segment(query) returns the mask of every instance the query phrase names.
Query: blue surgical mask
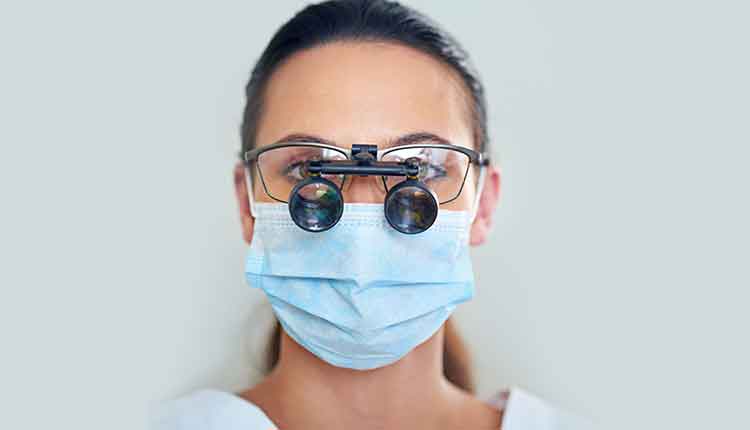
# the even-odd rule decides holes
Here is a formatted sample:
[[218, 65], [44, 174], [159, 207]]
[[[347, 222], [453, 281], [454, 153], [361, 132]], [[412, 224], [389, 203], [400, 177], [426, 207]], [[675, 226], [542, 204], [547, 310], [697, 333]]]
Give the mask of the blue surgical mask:
[[246, 260], [246, 278], [250, 285], [265, 292], [282, 327], [291, 338], [321, 359], [335, 366], [356, 369], [373, 369], [393, 363], [435, 334], [458, 304], [473, 298], [474, 280], [468, 245], [470, 212], [441, 210], [434, 225], [422, 234], [407, 235], [394, 230], [385, 219], [382, 204], [346, 203], [341, 220], [331, 230], [315, 233], [302, 230], [291, 220], [287, 205], [278, 203], [255, 203], [253, 211], [256, 216], [253, 239]]

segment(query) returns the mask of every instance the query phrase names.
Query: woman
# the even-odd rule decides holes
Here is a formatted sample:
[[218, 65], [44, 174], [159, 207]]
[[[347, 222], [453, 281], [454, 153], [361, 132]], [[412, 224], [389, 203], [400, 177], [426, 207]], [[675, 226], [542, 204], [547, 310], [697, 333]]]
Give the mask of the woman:
[[449, 318], [456, 305], [472, 298], [474, 285], [467, 245], [482, 245], [489, 233], [500, 190], [500, 170], [489, 161], [484, 91], [459, 44], [424, 16], [395, 2], [347, 0], [322, 2], [305, 8], [279, 29], [255, 66], [246, 89], [247, 103], [241, 128], [242, 148], [234, 176], [244, 239], [250, 246], [246, 269], [249, 284], [265, 292], [280, 323], [272, 339], [270, 373], [258, 384], [237, 394], [207, 388], [171, 402], [156, 422], [158, 428], [201, 429], [501, 429], [508, 430], [561, 428], [571, 422], [539, 399], [519, 389], [501, 390], [491, 399], [476, 399], [466, 351]]

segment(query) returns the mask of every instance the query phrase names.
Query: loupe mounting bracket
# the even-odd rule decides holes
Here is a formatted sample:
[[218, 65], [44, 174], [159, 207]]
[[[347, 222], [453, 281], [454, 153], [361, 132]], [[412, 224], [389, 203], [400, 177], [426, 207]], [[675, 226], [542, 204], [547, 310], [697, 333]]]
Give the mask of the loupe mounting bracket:
[[410, 158], [404, 161], [377, 161], [377, 145], [357, 144], [352, 146], [351, 160], [328, 160], [312, 159], [306, 161], [303, 170], [310, 176], [329, 175], [349, 175], [368, 176], [372, 175], [383, 176], [403, 176], [410, 179], [419, 177], [420, 163], [418, 158]]

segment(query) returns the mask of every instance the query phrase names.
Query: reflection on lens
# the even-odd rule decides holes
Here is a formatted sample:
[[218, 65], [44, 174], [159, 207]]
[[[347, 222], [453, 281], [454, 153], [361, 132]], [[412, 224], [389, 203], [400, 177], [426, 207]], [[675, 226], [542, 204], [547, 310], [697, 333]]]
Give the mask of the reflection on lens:
[[[284, 201], [296, 185], [310, 176], [304, 172], [305, 163], [310, 160], [345, 160], [347, 157], [345, 152], [331, 149], [301, 144], [280, 147], [263, 152], [258, 156], [258, 165], [260, 177], [267, 192], [274, 199]], [[331, 180], [340, 188], [343, 184], [343, 175], [322, 175], [321, 177]]]
[[[393, 162], [402, 162], [409, 159], [419, 159], [420, 170], [417, 179], [435, 193], [439, 203], [447, 202], [457, 197], [460, 191], [470, 165], [470, 160], [467, 155], [454, 149], [430, 147], [414, 147], [410, 146], [406, 148], [400, 148], [396, 147], [385, 152], [382, 157], [382, 161]], [[396, 186], [403, 180], [401, 176], [382, 177], [387, 191]]]
[[289, 211], [294, 222], [301, 228], [308, 231], [317, 232], [327, 230], [337, 223], [343, 213], [343, 198], [339, 189], [333, 182], [319, 177], [314, 177], [301, 182], [293, 189], [289, 198]]
[[403, 233], [410, 234], [420, 233], [428, 229], [434, 222], [437, 216], [438, 208], [438, 203], [434, 194], [425, 186], [418, 181], [408, 180], [402, 182], [391, 189], [386, 198], [385, 205], [385, 214], [386, 218], [393, 228]]

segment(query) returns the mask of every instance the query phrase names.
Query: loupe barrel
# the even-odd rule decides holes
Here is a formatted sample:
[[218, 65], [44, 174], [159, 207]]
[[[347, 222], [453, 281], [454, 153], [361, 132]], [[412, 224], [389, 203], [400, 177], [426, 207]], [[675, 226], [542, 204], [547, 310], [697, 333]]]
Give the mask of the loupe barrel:
[[292, 191], [289, 200], [289, 211], [295, 223], [305, 230], [312, 232], [321, 232], [332, 228], [342, 216], [344, 200], [340, 188], [322, 175], [393, 176], [401, 176], [407, 178], [388, 191], [384, 204], [385, 218], [394, 229], [406, 234], [420, 233], [430, 228], [437, 216], [439, 202], [435, 193], [417, 179], [420, 172], [419, 160], [409, 159], [401, 161], [346, 160], [314, 160], [306, 161], [304, 168], [307, 178], [297, 184]]
[[353, 160], [314, 160], [307, 163], [306, 170], [312, 174], [331, 174], [360, 175], [365, 176], [369, 175], [386, 176], [417, 176], [419, 173], [419, 166], [408, 162], [392, 162], [370, 161], [365, 162]]

